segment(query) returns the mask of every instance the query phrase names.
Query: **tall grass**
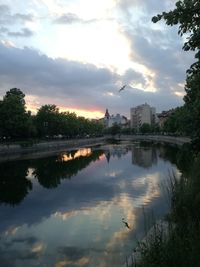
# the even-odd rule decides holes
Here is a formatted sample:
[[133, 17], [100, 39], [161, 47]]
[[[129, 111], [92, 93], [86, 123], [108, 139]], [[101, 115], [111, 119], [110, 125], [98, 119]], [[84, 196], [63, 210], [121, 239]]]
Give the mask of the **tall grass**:
[[137, 249], [141, 256], [139, 260], [132, 263], [132, 267], [196, 267], [200, 266], [200, 155], [194, 157], [194, 161], [190, 168], [190, 172], [178, 179], [172, 174], [167, 190], [170, 197], [171, 210], [167, 218], [167, 223], [163, 224], [155, 224], [152, 232], [146, 240], [140, 242]]

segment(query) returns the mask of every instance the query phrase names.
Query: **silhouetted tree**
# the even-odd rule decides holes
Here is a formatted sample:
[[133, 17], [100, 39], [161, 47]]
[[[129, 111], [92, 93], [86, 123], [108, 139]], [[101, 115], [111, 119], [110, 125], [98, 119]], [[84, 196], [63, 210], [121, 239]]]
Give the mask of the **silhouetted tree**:
[[29, 137], [33, 128], [30, 112], [26, 112], [25, 103], [24, 97], [25, 97], [24, 93], [19, 89], [15, 88], [12, 88], [7, 92], [2, 101], [0, 101], [0, 135], [3, 136], [12, 138], [16, 138]]
[[184, 98], [185, 104], [185, 108], [188, 116], [191, 122], [189, 126], [190, 126], [190, 133], [196, 146], [196, 148], [200, 148], [200, 92], [200, 0], [183, 0], [176, 2], [176, 6], [174, 10], [168, 12], [164, 12], [152, 18], [152, 21], [156, 23], [157, 22], [162, 19], [164, 19], [167, 25], [173, 26], [178, 24], [179, 26], [178, 34], [181, 36], [186, 35], [186, 40], [183, 46], [183, 50], [188, 51], [195, 51], [195, 56], [196, 62], [191, 65], [190, 69], [187, 70], [187, 75], [186, 84], [185, 88], [186, 94]]

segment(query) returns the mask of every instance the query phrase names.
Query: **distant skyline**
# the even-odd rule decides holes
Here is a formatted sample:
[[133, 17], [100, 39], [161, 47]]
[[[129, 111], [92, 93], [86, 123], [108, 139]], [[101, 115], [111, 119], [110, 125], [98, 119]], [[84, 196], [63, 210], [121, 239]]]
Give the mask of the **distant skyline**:
[[[166, 26], [163, 21], [153, 25], [151, 19], [154, 15], [174, 8], [176, 0], [100, 0], [30, 0], [26, 1], [14, 0], [0, 0], [0, 100], [10, 88], [16, 87], [21, 89], [26, 95], [27, 108], [34, 112], [41, 106], [45, 104], [55, 104], [63, 111], [73, 111], [82, 116], [93, 118], [99, 118], [104, 116], [107, 107], [112, 114], [119, 113], [129, 117], [130, 108], [147, 102], [151, 106], [156, 107], [157, 112], [170, 109], [183, 104], [184, 86], [186, 71], [194, 61], [193, 53], [182, 51], [183, 39], [178, 36], [177, 27]], [[126, 84], [125, 90], [119, 92], [120, 88]]]

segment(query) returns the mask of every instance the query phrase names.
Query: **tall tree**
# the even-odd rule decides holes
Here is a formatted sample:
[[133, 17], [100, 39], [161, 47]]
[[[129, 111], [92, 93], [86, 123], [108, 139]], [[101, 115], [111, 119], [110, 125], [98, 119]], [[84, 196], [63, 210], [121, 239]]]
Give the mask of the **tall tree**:
[[60, 116], [59, 109], [55, 106], [57, 105], [43, 105], [39, 109], [35, 119], [37, 127], [38, 132], [40, 136], [51, 135], [49, 136], [55, 135], [60, 133]]
[[20, 138], [29, 136], [29, 132], [31, 123], [30, 113], [26, 112], [25, 101], [24, 99], [25, 95], [20, 89], [16, 88], [13, 88], [6, 92], [6, 94], [1, 102], [0, 100], [0, 135], [3, 136], [13, 138]]
[[162, 19], [166, 20], [166, 24], [172, 26], [178, 24], [179, 26], [178, 34], [181, 36], [186, 35], [186, 40], [183, 46], [183, 50], [188, 51], [195, 51], [196, 62], [193, 63], [187, 71], [187, 76], [185, 88], [186, 94], [184, 98], [185, 103], [185, 107], [188, 115], [192, 121], [191, 126], [191, 135], [196, 146], [200, 148], [200, 92], [200, 0], [183, 0], [176, 2], [176, 6], [174, 10], [168, 12], [164, 12], [152, 18], [152, 21], [155, 23]]
[[141, 133], [145, 134], [146, 133], [150, 133], [151, 131], [151, 125], [147, 123], [143, 123], [140, 128], [141, 129], [139, 129]]

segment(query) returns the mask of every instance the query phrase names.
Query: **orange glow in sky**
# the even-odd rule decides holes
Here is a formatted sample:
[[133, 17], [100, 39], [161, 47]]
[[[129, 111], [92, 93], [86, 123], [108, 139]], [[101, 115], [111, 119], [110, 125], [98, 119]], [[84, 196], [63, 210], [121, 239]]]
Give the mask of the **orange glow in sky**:
[[75, 108], [68, 108], [60, 107], [60, 111], [63, 112], [67, 112], [67, 111], [76, 113], [77, 116], [82, 116], [86, 118], [94, 119], [99, 118], [97, 119], [104, 117], [104, 113], [100, 111], [96, 110], [92, 111], [93, 110], [86, 110]]
[[[105, 113], [105, 112], [97, 109], [95, 110], [90, 110], [82, 109], [74, 107], [75, 108], [70, 108], [62, 106], [57, 105], [57, 103], [53, 103], [52, 100], [49, 102], [50, 99], [47, 99], [47, 103], [44, 103], [44, 99], [42, 98], [38, 99], [40, 98], [31, 95], [27, 95], [25, 99], [26, 103], [27, 110], [31, 111], [33, 113], [31, 114], [36, 114], [38, 109], [42, 106], [49, 103], [54, 104], [58, 107], [60, 112], [68, 112], [72, 113], [73, 112], [78, 116], [82, 116], [86, 118], [92, 119], [96, 119], [103, 118]], [[55, 102], [57, 102], [56, 100]]]

